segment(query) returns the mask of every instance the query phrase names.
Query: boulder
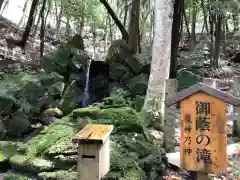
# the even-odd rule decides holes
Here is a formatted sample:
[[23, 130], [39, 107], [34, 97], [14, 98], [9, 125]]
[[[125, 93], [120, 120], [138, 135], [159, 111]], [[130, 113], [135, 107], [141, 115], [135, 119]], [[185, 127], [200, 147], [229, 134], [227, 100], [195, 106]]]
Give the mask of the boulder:
[[182, 90], [191, 86], [197, 83], [202, 81], [202, 77], [199, 75], [195, 74], [190, 71], [185, 70], [181, 70], [178, 74], [176, 78], [178, 81], [178, 91]]
[[112, 80], [116, 82], [121, 82], [125, 81], [131, 77], [132, 77], [132, 73], [130, 72], [129, 68], [121, 64], [121, 63], [114, 62], [110, 64], [110, 75], [109, 75], [111, 79]]
[[72, 81], [71, 83], [66, 89], [61, 100], [60, 101], [58, 105], [58, 108], [65, 114], [69, 114], [73, 109], [77, 108], [79, 101], [80, 100], [78, 100], [82, 93], [82, 91], [77, 85], [76, 81]]
[[29, 121], [27, 116], [23, 112], [19, 111], [11, 115], [11, 117], [3, 121], [4, 124], [6, 128], [7, 132], [7, 134], [11, 136], [18, 137], [29, 131], [31, 129], [31, 125], [30, 121]]
[[68, 44], [72, 46], [77, 49], [82, 49], [83, 51], [84, 47], [84, 42], [82, 36], [79, 34], [75, 34], [68, 42]]
[[142, 74], [137, 76], [136, 76], [132, 78], [127, 81], [127, 85], [130, 91], [133, 96], [138, 95], [144, 95], [146, 93], [148, 85], [148, 75], [146, 74]]
[[120, 62], [120, 63], [125, 61], [125, 60], [128, 56], [132, 55], [131, 47], [127, 44], [126, 43], [125, 41], [121, 39], [122, 40], [117, 40], [113, 41], [111, 45], [108, 50], [107, 54], [106, 59], [105, 61], [110, 64], [113, 62]]
[[[125, 60], [126, 64], [129, 66], [134, 73], [138, 74], [142, 72], [143, 72], [145, 66], [146, 68], [151, 61], [150, 58], [147, 54], [134, 54], [136, 55], [128, 56]], [[150, 72], [145, 72], [148, 73]]]
[[4, 139], [6, 135], [7, 131], [6, 132], [6, 128], [3, 122], [2, 123], [2, 118], [1, 116], [0, 125], [0, 140]]

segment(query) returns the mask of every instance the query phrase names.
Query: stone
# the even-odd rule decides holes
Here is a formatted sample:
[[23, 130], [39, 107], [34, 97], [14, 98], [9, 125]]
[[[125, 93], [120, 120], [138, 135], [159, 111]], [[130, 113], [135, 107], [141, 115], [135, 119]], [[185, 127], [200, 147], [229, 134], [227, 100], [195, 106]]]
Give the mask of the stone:
[[135, 99], [135, 103], [133, 104], [135, 104], [135, 108], [137, 112], [140, 112], [141, 111], [144, 104], [145, 98], [145, 96], [136, 95]]
[[193, 85], [197, 83], [202, 81], [202, 77], [198, 75], [193, 73], [190, 71], [185, 70], [181, 70], [178, 74], [176, 78], [178, 81], [178, 91], [180, 91]]
[[127, 85], [129, 89], [130, 93], [131, 91], [132, 96], [139, 95], [145, 95], [146, 91], [147, 91], [148, 83], [148, 75], [146, 74], [143, 74], [136, 76], [132, 78], [127, 81]]
[[149, 129], [148, 132], [149, 130], [149, 134], [152, 139], [152, 140], [156, 147], [160, 148], [159, 149], [163, 147], [163, 133], [157, 130], [153, 129]]
[[44, 116], [51, 116], [60, 117], [64, 114], [63, 113], [60, 109], [56, 108], [50, 108], [46, 110], [42, 113]]
[[151, 58], [146, 55], [148, 54], [136, 54], [132, 56], [128, 56], [125, 61], [127, 63], [128, 67], [130, 67], [135, 74], [138, 74], [142, 72], [145, 66], [147, 66], [148, 63], [149, 65], [150, 59]]
[[100, 108], [95, 106], [95, 107], [79, 108], [72, 111], [72, 115], [74, 118], [83, 117], [81, 118], [85, 117], [89, 117], [94, 119], [97, 118], [101, 110]]
[[30, 121], [29, 121], [27, 116], [23, 112], [17, 111], [19, 112], [16, 112], [9, 118], [3, 121], [4, 124], [6, 128], [7, 132], [7, 134], [11, 136], [18, 137], [29, 131], [31, 129], [31, 125]]
[[43, 172], [38, 174], [38, 176], [39, 180], [67, 180], [65, 179], [70, 180], [77, 180], [77, 172], [60, 170], [61, 171], [47, 172]]
[[128, 67], [125, 66], [120, 63], [114, 62], [113, 61], [110, 65], [110, 75], [109, 75], [112, 80], [116, 82], [121, 82], [125, 81], [131, 77], [132, 75]]
[[72, 81], [71, 83], [66, 89], [61, 100], [60, 101], [58, 105], [58, 108], [61, 109], [64, 114], [69, 114], [73, 109], [77, 108], [79, 100], [78, 102], [78, 100], [82, 93], [82, 91], [81, 89], [77, 87], [77, 85], [76, 81]]
[[121, 40], [117, 40], [113, 41], [111, 45], [108, 50], [105, 61], [110, 64], [113, 62], [124, 62], [127, 57], [131, 55], [132, 55], [131, 48], [124, 40], [120, 39]]
[[10, 158], [10, 164], [12, 165], [13, 169], [18, 170], [26, 171], [32, 173], [39, 173], [41, 172], [53, 170], [55, 166], [54, 165], [51, 161], [40, 158], [34, 158], [36, 157], [30, 158], [29, 158], [23, 155], [14, 155], [14, 156]]
[[[2, 122], [2, 120], [0, 120], [0, 140], [4, 139], [5, 138], [7, 131], [6, 128], [3, 122]], [[1, 118], [2, 119], [2, 118]]]
[[75, 34], [68, 42], [68, 44], [72, 46], [77, 49], [82, 49], [83, 51], [84, 47], [84, 42], [82, 36], [79, 34]]

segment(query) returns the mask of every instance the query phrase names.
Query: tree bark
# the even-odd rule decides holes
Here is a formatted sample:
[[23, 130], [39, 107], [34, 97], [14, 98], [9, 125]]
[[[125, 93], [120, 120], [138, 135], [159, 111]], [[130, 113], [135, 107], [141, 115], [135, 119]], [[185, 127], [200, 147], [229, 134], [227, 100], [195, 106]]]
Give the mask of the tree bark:
[[4, 0], [0, 0], [0, 10], [1, 10]]
[[[43, 2], [42, 7], [40, 12], [41, 22], [40, 37], [40, 57], [44, 56], [43, 55], [44, 49], [44, 41], [45, 27], [45, 23], [44, 12], [46, 5], [47, 0], [43, 0]], [[41, 66], [42, 68], [42, 64], [41, 62]]]
[[154, 37], [152, 57], [150, 77], [149, 76], [148, 88], [143, 108], [143, 112], [146, 112], [153, 116], [153, 119], [156, 119], [157, 123], [164, 125], [165, 93], [166, 80], [169, 78], [170, 63], [171, 49], [171, 45], [172, 23], [172, 0], [155, 0], [155, 18]]
[[139, 27], [140, 9], [140, 0], [132, 0], [131, 17], [130, 16], [129, 31], [129, 35], [128, 44], [130, 44], [133, 50], [133, 53], [140, 53], [140, 32]]
[[217, 13], [219, 14], [216, 17], [215, 34], [216, 32], [215, 43], [215, 47], [213, 59], [213, 68], [218, 68], [218, 64], [220, 55], [220, 47], [221, 35], [221, 31], [222, 21], [223, 17], [222, 14]]
[[129, 36], [127, 31], [117, 16], [113, 10], [110, 6], [108, 2], [105, 0], [100, 0], [100, 1], [104, 6], [114, 21], [119, 29], [122, 35], [122, 39], [126, 42], [128, 43], [128, 36]]
[[187, 32], [189, 38], [190, 37], [191, 37], [189, 25], [188, 18], [187, 17], [185, 7], [183, 11], [184, 20]]
[[177, 75], [177, 58], [176, 58], [181, 34], [180, 33], [181, 24], [183, 15], [184, 4], [184, 0], [175, 0], [174, 7], [173, 20], [172, 27], [172, 31], [171, 48], [171, 56], [170, 73], [170, 78], [175, 78]]
[[191, 36], [193, 44], [194, 46], [196, 42], [196, 36], [195, 32], [196, 24], [196, 14], [197, 12], [196, 7], [197, 3], [196, 0], [192, 0], [192, 30], [191, 28], [192, 32], [191, 30]]
[[129, 9], [128, 11], [128, 0], [125, 0], [124, 3], [125, 3], [124, 6], [124, 15], [123, 26], [126, 27], [126, 25], [128, 13]]
[[207, 14], [206, 9], [204, 4], [204, 0], [201, 0], [201, 6], [203, 13], [204, 20], [204, 24], [206, 29], [207, 34], [209, 34], [208, 24], [207, 19]]
[[23, 49], [24, 49], [27, 41], [29, 37], [33, 23], [34, 19], [34, 13], [37, 7], [39, 0], [33, 0], [32, 3], [31, 8], [29, 14], [28, 20], [26, 25], [25, 30], [23, 34], [22, 39], [15, 44], [17, 45]]

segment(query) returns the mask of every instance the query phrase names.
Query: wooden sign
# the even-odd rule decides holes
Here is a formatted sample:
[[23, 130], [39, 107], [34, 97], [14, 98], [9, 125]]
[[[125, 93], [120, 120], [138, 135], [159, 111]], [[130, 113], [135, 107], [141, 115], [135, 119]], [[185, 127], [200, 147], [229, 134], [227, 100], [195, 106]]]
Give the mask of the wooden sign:
[[78, 133], [77, 134], [72, 140], [73, 143], [77, 143], [79, 144], [78, 151], [78, 180], [99, 180], [102, 178], [109, 172], [110, 168], [110, 133], [111, 133], [113, 129], [113, 125], [93, 124], [88, 124]]
[[228, 103], [236, 106], [240, 106], [240, 99], [210, 87], [201, 83], [199, 83], [178, 93], [173, 97], [166, 100], [166, 105], [170, 106], [180, 101], [181, 122], [180, 159], [180, 164], [181, 168], [191, 171], [195, 171], [203, 173], [222, 174], [227, 174], [228, 159], [227, 154], [227, 107]]

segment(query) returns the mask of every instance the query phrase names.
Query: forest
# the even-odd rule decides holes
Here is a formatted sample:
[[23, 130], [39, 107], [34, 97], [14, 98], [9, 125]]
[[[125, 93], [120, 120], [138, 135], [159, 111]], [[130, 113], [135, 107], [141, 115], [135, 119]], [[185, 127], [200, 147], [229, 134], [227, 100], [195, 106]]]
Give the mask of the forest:
[[[0, 179], [7, 180], [77, 180], [78, 145], [71, 142], [73, 136], [88, 124], [110, 124], [115, 126], [111, 135], [110, 172], [101, 180], [152, 180], [169, 179], [176, 180], [185, 179], [194, 180], [197, 175], [180, 168], [174, 163], [169, 155], [180, 151], [180, 131], [179, 104], [166, 108], [165, 101], [168, 97], [197, 83], [202, 82], [210, 86], [240, 98], [240, 0], [75, 0], [8, 0], [0, 0]], [[232, 148], [228, 158], [228, 176], [210, 175], [209, 179], [217, 179], [240, 180], [240, 118], [238, 114], [240, 109], [229, 105], [227, 126], [228, 134], [228, 148]]]

